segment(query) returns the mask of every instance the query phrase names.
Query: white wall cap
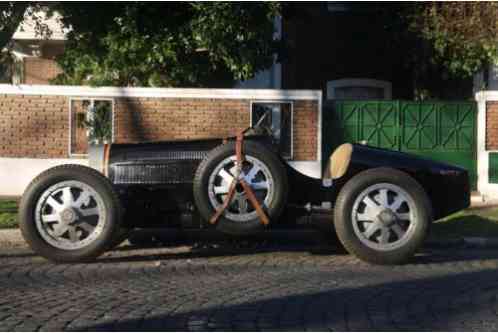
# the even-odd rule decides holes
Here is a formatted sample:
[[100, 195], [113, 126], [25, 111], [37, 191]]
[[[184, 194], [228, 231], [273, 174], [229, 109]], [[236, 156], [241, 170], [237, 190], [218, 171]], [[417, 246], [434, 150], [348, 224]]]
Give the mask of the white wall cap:
[[42, 95], [81, 97], [134, 97], [167, 98], [194, 98], [217, 99], [256, 99], [279, 100], [321, 100], [321, 90], [289, 90], [267, 89], [208, 89], [204, 88], [200, 89], [196, 88], [149, 88], [127, 87], [105, 87], [71, 86], [39, 85], [18, 85], [0, 84], [0, 94]]

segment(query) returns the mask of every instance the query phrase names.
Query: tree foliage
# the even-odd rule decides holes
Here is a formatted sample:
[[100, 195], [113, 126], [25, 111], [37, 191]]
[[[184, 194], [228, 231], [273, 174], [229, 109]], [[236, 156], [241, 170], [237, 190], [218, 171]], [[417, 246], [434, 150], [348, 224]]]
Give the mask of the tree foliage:
[[49, 14], [58, 11], [62, 16], [61, 23], [70, 30], [65, 53], [57, 60], [65, 73], [57, 77], [56, 83], [73, 84], [136, 86], [202, 86], [214, 84], [219, 81], [242, 80], [250, 78], [257, 72], [270, 66], [279, 45], [273, 38], [273, 19], [279, 12], [279, 3], [193, 2], [28, 2], [1, 2], [0, 7], [0, 47], [4, 49], [18, 26], [25, 17], [34, 17], [37, 30], [41, 35], [50, 35], [43, 24], [36, 19], [36, 12], [42, 10]]
[[498, 2], [428, 2], [416, 4], [411, 15], [411, 28], [432, 45], [434, 60], [443, 64], [451, 74], [459, 76], [469, 76], [482, 69], [486, 64], [498, 62]]
[[4, 2], [0, 2], [0, 73], [10, 73], [13, 67], [14, 59], [9, 49], [9, 43], [12, 36], [23, 19], [26, 12], [30, 12], [36, 6], [31, 6], [30, 2], [11, 2], [8, 1]]
[[279, 9], [279, 5], [275, 3], [243, 3], [221, 2], [166, 3], [156, 2], [93, 3], [83, 2], [77, 5], [60, 2], [51, 8], [61, 13], [63, 25], [73, 28], [69, 34], [65, 53], [58, 61], [64, 72], [57, 79], [57, 83], [76, 84], [130, 86], [201, 86], [214, 85], [221, 77], [224, 81], [249, 79], [257, 72], [270, 66], [278, 46], [277, 42], [273, 40], [273, 20]]
[[93, 107], [89, 107], [89, 115], [83, 121], [82, 125], [89, 130], [89, 139], [91, 143], [100, 144], [112, 141], [112, 107], [109, 101], [96, 101]]
[[[57, 60], [64, 72], [56, 81], [63, 84], [112, 85], [123, 86], [219, 86], [221, 82], [251, 78], [256, 72], [271, 66], [275, 52], [282, 54], [282, 44], [273, 40], [273, 18], [281, 12], [280, 3], [268, 2], [239, 3], [235, 2], [0, 2], [0, 46], [3, 50], [23, 17], [29, 16], [38, 10], [57, 11], [62, 15], [62, 24], [71, 28], [64, 55]], [[456, 77], [470, 76], [488, 64], [498, 62], [498, 2], [421, 2], [378, 6], [386, 16], [385, 26], [388, 31], [393, 31], [391, 47], [413, 50], [404, 60], [421, 71], [439, 72], [439, 66], [449, 75]], [[45, 32], [41, 23], [38, 28], [41, 34]], [[363, 4], [371, 8], [374, 4]]]

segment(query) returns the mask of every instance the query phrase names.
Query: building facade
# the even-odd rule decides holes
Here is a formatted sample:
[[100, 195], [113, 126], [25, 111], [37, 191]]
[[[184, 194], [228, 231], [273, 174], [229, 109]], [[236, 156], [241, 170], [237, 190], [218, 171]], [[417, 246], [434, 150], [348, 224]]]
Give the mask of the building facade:
[[48, 19], [43, 12], [36, 14], [47, 27], [50, 34], [43, 36], [37, 32], [36, 24], [32, 18], [25, 19], [20, 25], [12, 37], [11, 44], [12, 51], [15, 61], [13, 75], [10, 79], [11, 83], [18, 84], [49, 84], [50, 80], [56, 77], [61, 71], [54, 58], [64, 53], [64, 46], [66, 39], [67, 30], [63, 29], [59, 21], [60, 18], [56, 13]]

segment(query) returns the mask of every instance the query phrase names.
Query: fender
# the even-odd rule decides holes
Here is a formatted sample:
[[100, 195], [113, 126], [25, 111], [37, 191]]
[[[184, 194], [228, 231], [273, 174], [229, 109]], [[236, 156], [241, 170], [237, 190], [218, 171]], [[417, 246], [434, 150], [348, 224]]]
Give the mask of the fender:
[[[329, 173], [334, 179], [343, 180], [338, 183], [343, 183], [361, 171], [374, 168], [386, 167], [400, 170], [407, 173], [420, 183], [425, 190], [433, 205], [434, 218], [438, 219], [470, 206], [470, 184], [467, 170], [460, 167], [420, 157], [412, 154], [378, 148], [357, 144], [346, 144], [336, 149], [342, 153], [332, 154], [330, 161], [332, 167]], [[333, 169], [335, 163], [340, 165]]]

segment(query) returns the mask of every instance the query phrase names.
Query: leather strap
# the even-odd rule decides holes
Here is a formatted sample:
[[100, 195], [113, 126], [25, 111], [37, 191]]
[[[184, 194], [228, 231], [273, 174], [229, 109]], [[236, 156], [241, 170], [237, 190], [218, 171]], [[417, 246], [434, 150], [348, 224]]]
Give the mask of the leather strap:
[[228, 207], [232, 200], [234, 196], [237, 182], [234, 180], [230, 186], [229, 192], [222, 205], [211, 218], [209, 222], [212, 224], [216, 224], [219, 219], [223, 213]]
[[215, 225], [223, 213], [229, 206], [235, 194], [236, 187], [239, 182], [246, 193], [248, 199], [251, 203], [255, 209], [260, 220], [263, 225], [268, 225], [270, 222], [268, 217], [259, 203], [254, 193], [251, 188], [240, 176], [242, 172], [242, 166], [244, 159], [243, 148], [244, 132], [242, 132], [237, 135], [235, 148], [236, 152], [236, 171], [234, 177], [230, 186], [228, 194], [223, 203], [212, 217], [209, 222]]
[[243, 180], [241, 180], [240, 183], [244, 190], [247, 196], [247, 197], [255, 209], [262, 224], [267, 225], [269, 224], [269, 219], [262, 208], [250, 186]]

